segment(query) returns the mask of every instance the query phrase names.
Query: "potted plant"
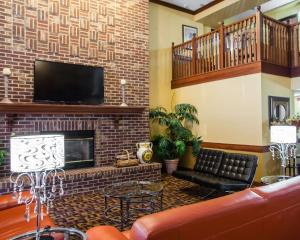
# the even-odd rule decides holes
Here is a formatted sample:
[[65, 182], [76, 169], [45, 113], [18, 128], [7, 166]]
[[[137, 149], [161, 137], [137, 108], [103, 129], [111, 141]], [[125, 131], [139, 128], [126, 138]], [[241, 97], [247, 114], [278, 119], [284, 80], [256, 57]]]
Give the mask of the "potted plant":
[[5, 155], [5, 151], [4, 150], [0, 150], [0, 164], [1, 166], [4, 162]]
[[[194, 156], [197, 156], [200, 150], [200, 145], [202, 141], [200, 137], [194, 136], [190, 128], [195, 124], [199, 124], [199, 121], [196, 115], [198, 110], [192, 105], [188, 104], [179, 104], [175, 106], [175, 107], [173, 112], [168, 112], [164, 107], [158, 107], [151, 109], [149, 115], [150, 119], [153, 124], [157, 124], [163, 127], [162, 133], [151, 138], [156, 145], [156, 154], [158, 158], [166, 163], [167, 173], [171, 175], [173, 171], [177, 169], [179, 158], [185, 154], [187, 146], [190, 144], [192, 148], [192, 152]], [[190, 127], [186, 127], [186, 125], [190, 125]]]

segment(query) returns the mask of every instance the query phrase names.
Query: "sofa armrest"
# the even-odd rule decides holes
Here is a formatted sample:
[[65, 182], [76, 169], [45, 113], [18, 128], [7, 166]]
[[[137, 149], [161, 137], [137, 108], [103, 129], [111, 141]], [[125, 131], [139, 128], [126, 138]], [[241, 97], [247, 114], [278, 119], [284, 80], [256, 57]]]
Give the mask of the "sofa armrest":
[[98, 226], [90, 229], [86, 232], [87, 236], [88, 236], [88, 240], [128, 240], [119, 230], [114, 227], [110, 226]]
[[[6, 194], [4, 195], [0, 195], [0, 211], [3, 210], [10, 208], [15, 207], [21, 204], [18, 203], [18, 202], [17, 198], [13, 198], [12, 195], [13, 194]], [[25, 197], [29, 197], [30, 195], [31, 194], [27, 191], [26, 191], [22, 193], [22, 196]]]

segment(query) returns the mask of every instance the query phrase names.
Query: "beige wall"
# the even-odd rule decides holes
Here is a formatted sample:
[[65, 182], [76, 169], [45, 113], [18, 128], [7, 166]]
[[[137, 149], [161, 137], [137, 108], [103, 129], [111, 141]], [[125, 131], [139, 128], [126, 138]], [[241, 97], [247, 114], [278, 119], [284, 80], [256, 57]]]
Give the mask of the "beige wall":
[[[269, 121], [269, 109], [268, 96], [290, 97], [290, 105], [291, 115], [294, 111], [294, 101], [293, 92], [291, 88], [291, 79], [287, 77], [277, 76], [269, 74], [262, 73], [261, 83], [262, 95], [261, 101], [262, 111], [262, 145], [267, 145], [270, 143], [269, 138], [270, 140]], [[261, 161], [257, 170], [257, 174], [261, 176], [272, 175], [280, 173], [280, 161], [276, 160], [274, 161], [270, 153], [261, 154]]]
[[294, 97], [294, 113], [296, 114], [300, 114], [300, 100], [298, 100], [300, 96], [299, 97], [300, 89], [300, 77], [296, 77], [291, 79], [291, 87], [293, 91], [297, 93], [297, 97]]
[[290, 99], [290, 106], [291, 114], [293, 114], [294, 110], [294, 103], [293, 99], [294, 99], [292, 90], [291, 89], [291, 79], [287, 77], [277, 76], [263, 73], [262, 76], [262, 129], [263, 133], [262, 138], [262, 144], [264, 145], [268, 145], [269, 143], [269, 115], [268, 96], [289, 97]]
[[261, 122], [262, 118], [261, 113], [261, 74], [253, 74], [224, 80], [184, 87], [173, 90], [175, 103], [182, 103], [186, 102], [195, 105], [199, 113], [200, 126], [194, 130], [203, 137], [203, 141], [210, 142], [236, 144], [261, 145]]
[[[253, 145], [262, 145], [262, 129], [261, 124], [262, 120], [261, 95], [262, 89], [261, 78], [261, 74], [259, 73], [229, 79], [175, 89], [173, 91], [175, 104], [185, 102], [195, 105], [199, 112], [198, 116], [201, 124], [193, 130], [201, 136], [205, 142]], [[246, 154], [253, 154], [257, 155], [259, 159], [259, 163], [255, 179], [257, 182], [265, 173], [264, 165], [265, 165], [263, 153], [240, 152]], [[195, 160], [189, 151], [180, 163], [181, 167], [191, 168], [194, 166]], [[234, 153], [239, 151], [230, 151]]]
[[[187, 102], [196, 106], [199, 112], [200, 126], [195, 128], [195, 132], [203, 137], [204, 142], [209, 142], [250, 145], [265, 146], [269, 144], [269, 121], [268, 96], [273, 96], [290, 97], [291, 101], [291, 109], [293, 109], [293, 93], [291, 89], [291, 79], [284, 77], [261, 73], [259, 73], [224, 80], [201, 84], [180, 88], [173, 90], [174, 98], [174, 104], [183, 102]], [[280, 162], [274, 161], [269, 153], [253, 153], [244, 151], [240, 153], [253, 154], [258, 156], [259, 162], [256, 174], [255, 180], [260, 181], [261, 176], [277, 174], [280, 174]], [[195, 159], [188, 153], [180, 164], [181, 166], [189, 168], [193, 166]]]
[[198, 29], [198, 35], [202, 35], [205, 30], [202, 24], [193, 21], [193, 15], [188, 14], [156, 4], [150, 2], [150, 108], [159, 105], [170, 109], [171, 105], [171, 80], [172, 76], [171, 53], [171, 45], [173, 41], [176, 45], [182, 43], [182, 24], [199, 28]]

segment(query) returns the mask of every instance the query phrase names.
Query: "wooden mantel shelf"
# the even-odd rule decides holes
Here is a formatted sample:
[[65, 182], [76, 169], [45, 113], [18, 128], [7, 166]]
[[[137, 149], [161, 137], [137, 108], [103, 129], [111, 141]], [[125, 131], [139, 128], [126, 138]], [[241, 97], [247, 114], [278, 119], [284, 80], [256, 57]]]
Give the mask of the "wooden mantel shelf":
[[95, 114], [118, 115], [127, 115], [138, 114], [142, 113], [145, 109], [144, 107], [131, 106], [125, 107], [110, 105], [76, 105], [54, 104], [48, 104], [26, 103], [12, 103], [8, 104], [0, 103], [0, 113], [26, 113], [49, 114]]

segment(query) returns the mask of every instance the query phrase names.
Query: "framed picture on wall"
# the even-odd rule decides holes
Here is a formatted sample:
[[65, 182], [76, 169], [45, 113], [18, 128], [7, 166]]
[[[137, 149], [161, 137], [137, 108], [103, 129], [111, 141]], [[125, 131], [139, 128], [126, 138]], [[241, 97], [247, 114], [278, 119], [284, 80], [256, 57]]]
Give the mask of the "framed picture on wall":
[[280, 123], [284, 123], [286, 120], [290, 115], [290, 99], [286, 97], [269, 96], [269, 123], [271, 126], [272, 122], [275, 122]]
[[183, 42], [184, 42], [188, 41], [192, 39], [194, 34], [197, 36], [198, 34], [198, 29], [194, 27], [185, 25], [182, 25], [182, 34]]

